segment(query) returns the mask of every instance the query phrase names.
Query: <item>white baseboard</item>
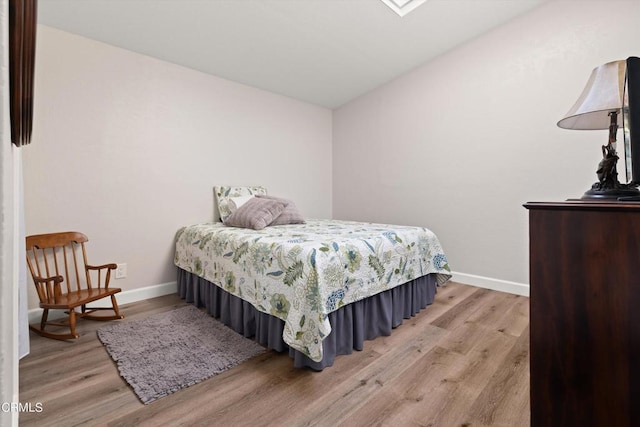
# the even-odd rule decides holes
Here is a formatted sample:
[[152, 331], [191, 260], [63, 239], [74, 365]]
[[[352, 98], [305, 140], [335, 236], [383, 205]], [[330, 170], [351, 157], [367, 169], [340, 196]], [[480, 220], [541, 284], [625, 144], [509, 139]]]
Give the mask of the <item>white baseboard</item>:
[[[172, 282], [150, 286], [138, 289], [128, 290], [124, 290], [117, 294], [118, 306], [174, 293], [177, 293], [177, 282]], [[39, 323], [42, 316], [42, 308], [30, 309], [28, 315], [29, 319], [29, 323]], [[62, 310], [51, 310], [49, 317], [50, 320], [66, 316]]]
[[480, 276], [456, 272], [452, 272], [453, 276], [451, 280], [459, 283], [510, 293], [529, 297], [529, 285], [520, 283]]
[[125, 291], [117, 294], [118, 304], [122, 305], [166, 295], [177, 293], [177, 282], [173, 281], [173, 282], [150, 286], [142, 288]]

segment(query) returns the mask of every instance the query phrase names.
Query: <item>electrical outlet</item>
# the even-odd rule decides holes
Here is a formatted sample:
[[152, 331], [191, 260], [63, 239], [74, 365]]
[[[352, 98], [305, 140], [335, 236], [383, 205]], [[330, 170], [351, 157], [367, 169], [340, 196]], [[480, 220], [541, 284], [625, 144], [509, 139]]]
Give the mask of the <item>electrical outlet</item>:
[[115, 279], [119, 279], [126, 278], [127, 274], [127, 264], [125, 263], [118, 263], [115, 272]]

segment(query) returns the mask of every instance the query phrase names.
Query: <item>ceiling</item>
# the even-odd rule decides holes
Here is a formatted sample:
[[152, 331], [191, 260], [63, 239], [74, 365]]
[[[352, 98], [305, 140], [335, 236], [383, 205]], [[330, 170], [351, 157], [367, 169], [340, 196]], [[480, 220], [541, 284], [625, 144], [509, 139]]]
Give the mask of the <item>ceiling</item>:
[[428, 0], [402, 18], [380, 0], [40, 0], [38, 6], [38, 22], [43, 24], [244, 84], [333, 109], [405, 73], [439, 55], [543, 3], [548, 0]]

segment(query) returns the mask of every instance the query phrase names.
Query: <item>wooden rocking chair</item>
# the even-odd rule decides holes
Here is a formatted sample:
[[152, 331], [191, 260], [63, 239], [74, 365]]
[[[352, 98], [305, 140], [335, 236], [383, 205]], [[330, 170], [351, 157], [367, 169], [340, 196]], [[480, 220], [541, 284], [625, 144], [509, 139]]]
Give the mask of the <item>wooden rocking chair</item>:
[[[125, 318], [119, 311], [115, 296], [122, 289], [109, 287], [111, 272], [117, 268], [116, 263], [94, 266], [87, 263], [85, 244], [88, 240], [87, 236], [78, 232], [62, 232], [56, 233], [27, 236], [26, 241], [27, 262], [34, 282], [43, 312], [40, 324], [30, 324], [30, 329], [43, 336], [62, 340], [79, 338], [76, 328], [76, 317], [105, 321]], [[64, 310], [68, 313], [68, 318], [58, 321], [48, 321], [49, 309]], [[110, 296], [112, 307], [86, 307], [87, 304]], [[70, 333], [54, 333], [44, 330], [47, 325], [65, 326], [70, 329]], [[101, 316], [91, 315], [98, 310], [112, 310], [116, 314], [109, 316]], [[92, 284], [92, 276], [97, 279], [96, 286]], [[75, 310], [80, 306], [80, 311]]]

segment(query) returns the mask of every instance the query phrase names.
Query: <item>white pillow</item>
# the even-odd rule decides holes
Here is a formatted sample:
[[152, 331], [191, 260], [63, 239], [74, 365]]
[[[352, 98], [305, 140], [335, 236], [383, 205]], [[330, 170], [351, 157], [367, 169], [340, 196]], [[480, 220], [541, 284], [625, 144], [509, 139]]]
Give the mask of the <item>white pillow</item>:
[[229, 209], [231, 213], [235, 212], [235, 211], [251, 199], [255, 197], [256, 196], [250, 195], [249, 196], [245, 196], [233, 197], [229, 198], [228, 203]]
[[241, 197], [245, 196], [266, 195], [267, 193], [266, 189], [261, 186], [215, 186], [214, 191], [215, 199], [217, 203], [217, 210], [219, 213], [220, 220], [224, 222], [231, 213], [229, 203], [230, 198]]

